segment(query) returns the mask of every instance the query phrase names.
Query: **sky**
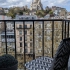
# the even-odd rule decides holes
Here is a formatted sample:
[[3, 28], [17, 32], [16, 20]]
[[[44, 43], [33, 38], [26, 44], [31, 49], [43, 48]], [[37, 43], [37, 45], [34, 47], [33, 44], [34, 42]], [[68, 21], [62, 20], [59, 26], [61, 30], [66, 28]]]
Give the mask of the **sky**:
[[[2, 7], [6, 8], [7, 6], [7, 8], [15, 6], [21, 6], [19, 7], [24, 6], [27, 5], [30, 9], [30, 7], [32, 0], [0, 0], [0, 7]], [[43, 5], [43, 9], [44, 8], [47, 6], [51, 7], [52, 6], [56, 6], [64, 8], [66, 8], [67, 11], [70, 11], [70, 0], [41, 0], [41, 1]]]

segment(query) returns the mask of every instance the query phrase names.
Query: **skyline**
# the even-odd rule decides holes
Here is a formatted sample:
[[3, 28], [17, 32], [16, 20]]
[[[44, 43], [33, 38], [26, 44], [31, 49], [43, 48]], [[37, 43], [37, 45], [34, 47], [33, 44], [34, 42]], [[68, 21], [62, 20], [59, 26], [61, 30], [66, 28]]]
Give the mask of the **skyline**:
[[[0, 7], [7, 8], [15, 6], [20, 6], [20, 7], [23, 6], [27, 5], [29, 9], [32, 1], [33, 0], [22, 0], [24, 1], [20, 0], [0, 0]], [[70, 11], [69, 6], [70, 6], [69, 2], [70, 4], [70, 1], [68, 0], [61, 0], [57, 1], [51, 0], [41, 0], [42, 4], [43, 4], [43, 8], [45, 8], [47, 6], [51, 7], [52, 6], [56, 6], [64, 8], [66, 8], [67, 11]], [[18, 4], [19, 4], [20, 5], [18, 5]]]

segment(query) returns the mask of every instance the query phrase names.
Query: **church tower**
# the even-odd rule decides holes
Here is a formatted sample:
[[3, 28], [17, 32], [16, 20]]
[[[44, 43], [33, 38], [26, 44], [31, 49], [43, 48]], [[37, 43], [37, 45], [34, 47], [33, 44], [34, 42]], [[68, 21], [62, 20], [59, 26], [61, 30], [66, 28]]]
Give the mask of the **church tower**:
[[32, 3], [30, 7], [30, 10], [36, 12], [38, 10], [43, 10], [43, 6], [42, 5], [41, 0], [32, 0]]
[[38, 0], [34, 0], [34, 2], [38, 2]]

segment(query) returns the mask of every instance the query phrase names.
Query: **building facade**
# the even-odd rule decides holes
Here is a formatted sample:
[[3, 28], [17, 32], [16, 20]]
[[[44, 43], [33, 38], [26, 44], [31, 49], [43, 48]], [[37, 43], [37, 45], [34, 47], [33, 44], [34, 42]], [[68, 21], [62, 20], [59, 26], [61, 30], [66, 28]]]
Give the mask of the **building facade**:
[[[19, 52], [19, 53], [24, 53], [24, 27], [25, 27], [25, 46], [26, 48], [25, 48], [26, 53], [33, 53], [30, 51], [30, 47], [32, 47], [32, 38], [31, 38], [32, 37], [32, 31], [31, 31], [32, 23], [31, 22], [30, 23], [29, 22], [25, 22], [25, 25], [23, 24], [23, 22], [16, 23], [16, 43], [17, 43], [17, 52]], [[23, 27], [23, 26], [25, 26]]]
[[57, 16], [66, 18], [67, 16], [67, 10], [64, 8], [53, 6], [52, 7], [52, 11], [54, 12], [55, 16]]

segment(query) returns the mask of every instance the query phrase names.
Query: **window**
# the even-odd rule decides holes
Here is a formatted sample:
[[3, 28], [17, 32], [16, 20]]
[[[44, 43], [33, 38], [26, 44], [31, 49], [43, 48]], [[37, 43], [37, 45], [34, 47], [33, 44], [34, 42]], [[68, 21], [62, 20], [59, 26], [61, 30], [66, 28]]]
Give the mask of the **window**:
[[34, 17], [31, 18], [34, 19]]
[[25, 41], [27, 41], [27, 37], [25, 35]]
[[22, 43], [20, 43], [20, 47], [22, 47]]
[[30, 31], [30, 35], [32, 35], [32, 31]]
[[4, 47], [3, 50], [4, 54], [6, 51], [6, 49]]
[[5, 46], [5, 43], [2, 43], [2, 46]]
[[29, 52], [27, 51], [29, 50], [25, 49], [25, 53]]
[[18, 18], [21, 20], [23, 20], [23, 17]]
[[30, 49], [30, 53], [33, 53], [33, 49]]
[[22, 37], [20, 37], [20, 41], [22, 41]]
[[9, 34], [8, 36], [7, 34], [7, 38], [10, 38]]
[[12, 45], [12, 43], [7, 43], [7, 47], [8, 46]]
[[27, 31], [25, 31], [26, 36], [27, 35]]
[[32, 39], [29, 40], [32, 41]]
[[45, 28], [47, 28], [47, 24], [45, 24]]
[[25, 43], [25, 46], [27, 46], [27, 43]]
[[25, 25], [25, 28], [27, 28], [27, 25]]
[[22, 35], [22, 30], [19, 30], [19, 35]]
[[22, 25], [19, 25], [19, 28], [22, 28]]
[[2, 35], [2, 38], [5, 38], [5, 35]]
[[20, 53], [22, 53], [22, 48], [20, 48]]
[[32, 43], [30, 43], [30, 47], [32, 47]]
[[30, 28], [32, 28], [32, 25], [30, 25]]
[[39, 25], [39, 28], [41, 28], [41, 25]]
[[10, 35], [9, 38], [14, 38], [14, 35]]
[[13, 34], [11, 38], [14, 38], [14, 36]]

